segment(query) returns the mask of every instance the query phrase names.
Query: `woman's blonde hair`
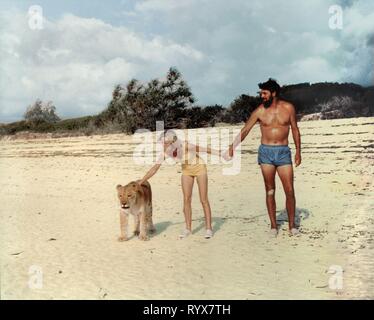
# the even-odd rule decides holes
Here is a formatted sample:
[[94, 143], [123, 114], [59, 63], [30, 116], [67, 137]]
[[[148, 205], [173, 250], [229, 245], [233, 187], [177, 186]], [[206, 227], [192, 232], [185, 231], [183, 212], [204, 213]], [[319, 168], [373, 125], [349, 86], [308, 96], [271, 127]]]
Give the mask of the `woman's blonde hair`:
[[160, 135], [158, 139], [158, 141], [171, 141], [173, 143], [177, 141], [178, 139], [178, 137], [174, 130], [170, 129], [166, 130], [164, 130]]

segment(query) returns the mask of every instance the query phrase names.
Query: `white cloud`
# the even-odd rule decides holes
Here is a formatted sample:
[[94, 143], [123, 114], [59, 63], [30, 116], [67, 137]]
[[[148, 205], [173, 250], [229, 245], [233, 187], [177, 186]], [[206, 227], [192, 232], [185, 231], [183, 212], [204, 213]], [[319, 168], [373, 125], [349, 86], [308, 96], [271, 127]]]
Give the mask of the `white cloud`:
[[285, 74], [278, 80], [286, 84], [290, 84], [302, 82], [305, 82], [305, 76], [307, 75], [309, 82], [317, 82], [321, 81], [321, 75], [324, 75], [323, 81], [335, 81], [339, 76], [337, 72], [334, 68], [329, 62], [324, 59], [320, 57], [306, 57], [290, 64], [289, 67], [290, 72]]
[[[161, 11], [168, 12], [172, 10], [179, 9], [189, 6], [194, 1], [188, 0], [177, 0], [179, 1], [173, 0], [148, 0], [144, 1], [140, 1], [135, 4], [135, 10], [144, 12], [147, 11]], [[199, 1], [203, 3], [204, 0]]]
[[54, 22], [46, 20], [43, 30], [32, 30], [28, 28], [27, 17], [19, 12], [1, 13], [0, 22], [0, 55], [1, 85], [0, 102], [0, 121], [7, 121], [19, 119], [28, 105], [38, 98], [45, 100], [53, 100], [60, 116], [74, 116], [99, 112], [105, 108], [111, 97], [111, 92], [116, 84], [125, 83], [134, 77], [146, 80], [164, 74], [170, 66], [178, 64], [182, 61], [198, 62], [203, 59], [203, 54], [193, 48], [159, 36], [147, 38], [141, 34], [133, 32], [124, 27], [116, 27], [94, 18], [89, 19], [67, 14]]
[[344, 1], [344, 30], [329, 30], [329, 7], [337, 1], [316, 0], [302, 1], [297, 0], [283, 1], [274, 0], [230, 1], [221, 0], [201, 1], [194, 0], [184, 1], [138, 0], [134, 10], [146, 16], [145, 20], [152, 24], [162, 22], [166, 37], [174, 40], [182, 38], [184, 42], [205, 53], [209, 61], [203, 69], [191, 67], [187, 71], [186, 75], [200, 101], [207, 103], [227, 103], [243, 92], [255, 93], [257, 89], [257, 83], [271, 76], [284, 83], [331, 81], [353, 81], [365, 85], [369, 85], [371, 77], [366, 75], [372, 72], [373, 54], [369, 55], [366, 38], [374, 31], [374, 3], [362, 0], [352, 1]]
[[341, 42], [343, 43], [344, 61], [345, 68], [342, 71], [342, 79], [348, 79], [353, 82], [374, 85], [374, 46], [372, 45], [370, 40], [374, 38], [374, 3], [371, 1], [356, 1], [351, 4], [351, 6], [345, 9], [344, 14], [343, 31], [342, 29]]
[[[98, 18], [82, 18], [68, 13], [53, 21], [46, 21], [44, 30], [34, 32], [28, 28], [25, 15], [15, 12], [0, 15], [0, 120], [19, 117], [23, 110], [38, 97], [44, 100], [53, 100], [62, 115], [70, 116], [95, 113], [103, 109], [109, 101], [114, 84], [127, 82], [132, 76], [146, 81], [152, 78], [162, 76], [171, 65], [179, 68], [201, 104], [227, 104], [241, 93], [256, 93], [258, 82], [274, 77], [282, 83], [332, 81], [349, 81], [367, 85], [373, 82], [374, 18], [374, 2], [361, 0], [310, 0], [304, 1], [248, 0], [137, 0], [119, 10], [117, 15], [122, 17], [124, 26], [115, 26]], [[336, 3], [344, 6], [343, 30], [329, 30], [329, 6]]]

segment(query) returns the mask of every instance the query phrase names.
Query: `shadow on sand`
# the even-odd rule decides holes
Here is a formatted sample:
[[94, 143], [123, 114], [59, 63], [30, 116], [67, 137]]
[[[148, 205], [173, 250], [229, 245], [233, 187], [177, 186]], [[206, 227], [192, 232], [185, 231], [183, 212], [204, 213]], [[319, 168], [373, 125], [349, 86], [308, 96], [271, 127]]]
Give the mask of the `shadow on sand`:
[[172, 222], [168, 221], [162, 221], [164, 222], [159, 222], [155, 224], [154, 224], [156, 231], [154, 234], [156, 236], [164, 232], [167, 228], [173, 224]]
[[[300, 227], [301, 221], [302, 220], [308, 219], [310, 215], [310, 211], [306, 209], [300, 208], [296, 208], [295, 215], [295, 223], [297, 227]], [[288, 215], [286, 209], [283, 209], [285, 210], [280, 211], [277, 216], [277, 225], [279, 226], [283, 226], [283, 224], [288, 223]]]
[[[225, 222], [225, 219], [218, 217], [213, 217], [212, 220], [212, 227], [215, 233], [218, 231]], [[192, 233], [196, 233], [203, 229], [205, 229], [205, 222], [204, 218], [200, 218], [192, 221], [200, 222], [199, 226], [193, 229], [192, 232]]]
[[[182, 222], [177, 223], [173, 223], [169, 221], [162, 221], [164, 222], [159, 222], [154, 225], [156, 229], [156, 232], [151, 236], [157, 236], [161, 234], [165, 231], [172, 225], [184, 225], [184, 221]], [[221, 226], [224, 224], [225, 220], [224, 218], [214, 217], [212, 219], [212, 227], [215, 233], [216, 232], [221, 228]], [[199, 225], [191, 231], [193, 232], [191, 233], [195, 233], [205, 228], [205, 222], [204, 218], [199, 218], [201, 219], [195, 219], [193, 220], [193, 224], [194, 224], [198, 223]]]
[[[184, 220], [183, 222], [173, 223], [169, 221], [162, 221], [164, 222], [159, 222], [155, 224], [156, 231], [152, 236], [157, 236], [161, 234], [165, 231], [172, 225], [184, 225]], [[300, 227], [302, 220], [308, 219], [310, 215], [310, 211], [306, 209], [300, 208], [296, 208], [295, 217], [295, 222], [297, 227]], [[285, 209], [277, 213], [277, 225], [280, 227], [288, 223], [288, 217], [286, 209]], [[212, 217], [212, 227], [215, 233], [220, 230], [220, 229], [226, 220], [224, 218], [216, 217]], [[203, 217], [198, 219], [193, 219], [193, 224], [198, 223], [198, 226], [192, 229], [193, 234], [205, 229], [205, 221]]]

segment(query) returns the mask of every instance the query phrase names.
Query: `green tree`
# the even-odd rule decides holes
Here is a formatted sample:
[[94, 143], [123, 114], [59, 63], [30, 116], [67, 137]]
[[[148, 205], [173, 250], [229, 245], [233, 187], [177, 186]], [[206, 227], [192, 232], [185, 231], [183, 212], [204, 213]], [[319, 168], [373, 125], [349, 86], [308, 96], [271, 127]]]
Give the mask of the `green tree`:
[[260, 105], [261, 101], [259, 97], [254, 97], [244, 94], [242, 94], [234, 100], [226, 111], [224, 117], [225, 122], [233, 123], [237, 123], [246, 121], [249, 117], [252, 112]]
[[59, 117], [56, 113], [56, 108], [51, 100], [46, 103], [44, 103], [39, 99], [37, 99], [33, 104], [28, 107], [24, 115], [24, 119], [28, 122], [30, 122], [34, 124], [45, 123], [51, 124], [60, 121]]
[[181, 73], [175, 68], [170, 68], [168, 72], [166, 77], [166, 81], [163, 82], [162, 87], [164, 90], [164, 98], [162, 104], [161, 110], [157, 115], [158, 120], [164, 120], [165, 124], [165, 128], [179, 127], [181, 121], [185, 116], [185, 112], [186, 108], [191, 107], [195, 101], [195, 99], [192, 93], [190, 88], [187, 84], [183, 79]]
[[194, 98], [190, 89], [182, 77], [181, 73], [176, 68], [170, 68], [164, 81], [156, 79], [152, 80], [145, 85], [140, 83], [134, 79], [129, 82], [125, 88], [119, 85], [116, 86], [112, 95], [112, 99], [107, 108], [99, 117], [113, 123], [118, 122], [125, 132], [132, 133], [137, 129], [144, 128], [152, 130], [156, 130], [156, 121], [164, 121], [165, 128], [171, 128], [180, 127], [186, 114], [186, 109], [192, 106], [194, 102]]

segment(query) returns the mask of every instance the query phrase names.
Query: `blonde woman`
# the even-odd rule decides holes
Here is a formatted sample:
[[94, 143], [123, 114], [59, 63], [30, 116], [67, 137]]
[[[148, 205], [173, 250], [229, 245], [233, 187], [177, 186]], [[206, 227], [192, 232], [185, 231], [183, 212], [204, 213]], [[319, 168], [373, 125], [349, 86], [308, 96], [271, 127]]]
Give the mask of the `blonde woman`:
[[192, 232], [192, 218], [191, 199], [195, 177], [197, 182], [199, 190], [200, 201], [202, 205], [205, 217], [205, 223], [206, 229], [205, 238], [210, 239], [213, 235], [211, 220], [211, 210], [208, 198], [208, 178], [206, 165], [202, 158], [199, 155], [199, 153], [207, 153], [220, 156], [221, 152], [210, 148], [206, 148], [188, 143], [187, 141], [181, 141], [173, 130], [169, 130], [160, 135], [159, 141], [163, 146], [163, 150], [157, 162], [145, 175], [141, 180], [140, 184], [146, 181], [156, 174], [164, 160], [169, 157], [182, 164], [182, 172], [181, 181], [183, 196], [183, 208], [186, 227], [178, 238], [182, 239], [188, 237]]

